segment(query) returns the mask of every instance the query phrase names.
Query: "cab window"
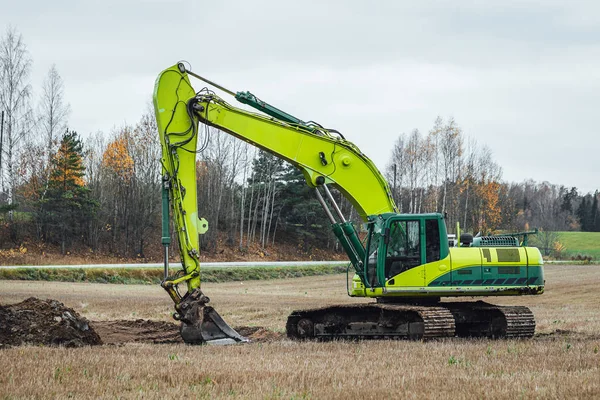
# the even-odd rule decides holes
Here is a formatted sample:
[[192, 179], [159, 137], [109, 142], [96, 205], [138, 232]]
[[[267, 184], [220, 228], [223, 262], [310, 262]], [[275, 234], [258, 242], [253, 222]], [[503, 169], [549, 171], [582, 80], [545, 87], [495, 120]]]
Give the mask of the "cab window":
[[426, 251], [426, 262], [428, 263], [440, 260], [440, 244], [441, 246], [440, 238], [439, 225], [438, 220], [431, 219], [425, 221], [425, 237], [426, 245], [425, 243]]
[[395, 221], [390, 225], [386, 255], [386, 278], [388, 279], [398, 274], [421, 264], [420, 259], [421, 250], [420, 235], [420, 225], [418, 220], [410, 220], [408, 221]]

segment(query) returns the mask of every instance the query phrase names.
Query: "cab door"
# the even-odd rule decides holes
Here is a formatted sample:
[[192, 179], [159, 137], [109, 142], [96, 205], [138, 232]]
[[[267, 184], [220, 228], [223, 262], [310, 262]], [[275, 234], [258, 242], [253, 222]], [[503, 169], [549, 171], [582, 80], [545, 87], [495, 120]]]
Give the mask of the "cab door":
[[381, 271], [383, 280], [386, 281], [398, 275], [395, 281], [395, 285], [406, 286], [416, 286], [421, 287], [425, 285], [425, 279], [424, 270], [421, 266], [423, 263], [424, 254], [422, 244], [424, 236], [424, 231], [422, 226], [422, 220], [416, 219], [392, 220], [387, 228], [385, 244], [385, 251], [382, 255], [383, 270]]

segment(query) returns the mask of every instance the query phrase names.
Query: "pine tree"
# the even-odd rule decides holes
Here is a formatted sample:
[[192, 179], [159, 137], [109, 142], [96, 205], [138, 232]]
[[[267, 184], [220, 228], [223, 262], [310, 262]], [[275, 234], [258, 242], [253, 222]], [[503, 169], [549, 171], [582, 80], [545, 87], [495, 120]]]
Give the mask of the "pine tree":
[[597, 232], [599, 229], [600, 218], [598, 218], [598, 191], [595, 191], [590, 212], [589, 229], [591, 231]]
[[308, 186], [301, 171], [293, 166], [288, 164], [283, 177], [284, 184], [279, 197], [282, 208], [280, 225], [282, 231], [286, 232], [286, 237], [293, 238], [298, 246], [305, 252], [309, 252], [314, 245], [323, 248], [330, 238], [330, 223], [321, 206], [318, 202], [314, 192], [315, 189]]
[[569, 191], [565, 193], [562, 199], [561, 210], [564, 211], [568, 212], [569, 214], [573, 214], [573, 209], [572, 204], [573, 200], [577, 198], [578, 196], [577, 189], [576, 187], [572, 187]]
[[82, 143], [76, 131], [67, 131], [63, 136], [58, 149], [51, 161], [51, 169], [46, 192], [39, 202], [38, 217], [42, 226], [42, 235], [46, 240], [60, 242], [62, 254], [65, 254], [67, 244], [71, 242], [74, 237], [84, 234], [86, 229], [98, 206], [97, 202], [90, 198], [90, 191], [85, 184], [84, 178], [83, 153]]
[[577, 210], [577, 216], [579, 220], [581, 226], [581, 230], [584, 231], [588, 231], [590, 230], [589, 221], [590, 213], [589, 206], [587, 200], [587, 196], [583, 196], [580, 204]]

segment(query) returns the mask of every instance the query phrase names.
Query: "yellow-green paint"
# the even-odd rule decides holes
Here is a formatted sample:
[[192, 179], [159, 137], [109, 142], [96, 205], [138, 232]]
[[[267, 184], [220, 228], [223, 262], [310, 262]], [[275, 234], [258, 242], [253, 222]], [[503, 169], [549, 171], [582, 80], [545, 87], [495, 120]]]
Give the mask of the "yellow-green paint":
[[[516, 262], [499, 261], [496, 252], [497, 248], [483, 248], [459, 247], [451, 248], [448, 256], [441, 260], [429, 263], [410, 269], [388, 279], [382, 287], [369, 288], [365, 286], [356, 274], [353, 279], [351, 295], [358, 297], [430, 297], [510, 295], [533, 294], [540, 294], [544, 292], [543, 269], [543, 260], [538, 249], [533, 247], [526, 247], [510, 248], [520, 253], [520, 261]], [[495, 280], [498, 276], [498, 268], [520, 267], [523, 275], [530, 279], [536, 278], [536, 284], [498, 284], [494, 283], [484, 284], [487, 274]], [[451, 280], [459, 280], [453, 274], [458, 274], [465, 269], [481, 269], [481, 283], [461, 286], [430, 286], [439, 278], [445, 276], [452, 276]], [[483, 250], [488, 250], [490, 258], [490, 262], [483, 254]], [[464, 282], [464, 277], [459, 279]]]
[[[185, 72], [176, 65], [162, 72], [156, 81], [154, 103], [162, 150], [163, 173], [171, 179], [170, 199], [185, 275], [169, 283], [187, 282], [189, 292], [200, 286], [197, 197], [196, 192], [196, 153], [198, 122], [215, 127], [289, 162], [302, 171], [308, 185], [314, 187], [324, 183], [333, 185], [351, 202], [363, 219], [372, 223], [377, 217], [388, 227], [391, 220], [403, 219], [397, 213], [388, 184], [371, 160], [350, 142], [326, 130], [311, 130], [306, 126], [288, 123], [259, 114], [247, 112], [230, 105], [215, 95], [210, 93], [196, 94]], [[541, 255], [536, 248], [519, 247], [510, 254], [518, 254], [519, 262], [499, 260], [494, 248], [453, 248], [448, 250], [445, 227], [442, 216], [421, 214], [410, 218], [421, 220], [420, 241], [425, 244], [425, 220], [435, 219], [439, 221], [440, 261], [425, 263], [426, 253], [421, 252], [421, 264], [386, 280], [372, 288], [366, 287], [360, 277], [355, 276], [351, 295], [366, 297], [406, 296], [411, 297], [536, 294], [543, 292], [543, 276]], [[510, 268], [515, 266], [533, 276], [536, 284], [501, 285], [496, 280], [501, 268]], [[381, 250], [377, 260], [377, 281], [381, 282], [384, 275], [386, 243], [381, 229], [376, 244]], [[453, 273], [477, 276], [483, 282], [495, 282], [491, 284], [452, 286], [452, 282], [469, 282], [468, 279], [457, 280]], [[369, 254], [365, 254], [364, 265], [370, 265]]]
[[[388, 184], [370, 159], [360, 152], [358, 148], [350, 142], [332, 134], [316, 133], [304, 127], [291, 124], [233, 107], [214, 95], [199, 97], [196, 110], [202, 110], [191, 119], [187, 109], [189, 101], [196, 99], [196, 93], [191, 84], [187, 73], [180, 70], [177, 64], [161, 72], [156, 82], [154, 94], [154, 104], [162, 150], [163, 172], [172, 178], [170, 197], [183, 266], [188, 276], [188, 291], [200, 286], [198, 254], [198, 231], [195, 155], [197, 136], [198, 120], [217, 128], [288, 161], [302, 171], [309, 186], [325, 183], [331, 184], [343, 193], [356, 208], [361, 217], [366, 220], [366, 216], [397, 211]], [[177, 143], [186, 143], [180, 147]]]
[[[163, 176], [166, 172], [171, 179], [170, 198], [183, 267], [189, 276], [187, 282], [189, 291], [200, 286], [199, 265], [198, 259], [199, 253], [196, 170], [195, 166], [196, 158], [197, 135], [195, 135], [186, 108], [186, 101], [195, 94], [187, 76], [181, 74], [179, 70], [174, 66], [162, 72], [156, 81], [153, 99], [162, 151]], [[176, 144], [190, 141], [179, 148]]]
[[[360, 152], [358, 148], [350, 142], [337, 137], [319, 135], [297, 126], [293, 126], [258, 114], [248, 112], [231, 106], [216, 96], [206, 97], [199, 103], [205, 108], [200, 118], [202, 122], [215, 127], [277, 156], [287, 161], [302, 171], [308, 184], [313, 187], [318, 185], [317, 178], [324, 177], [324, 183], [333, 185], [351, 202], [365, 222], [367, 216], [396, 211], [389, 187], [386, 181], [370, 159]], [[324, 153], [324, 158], [327, 164], [323, 165], [320, 153]]]

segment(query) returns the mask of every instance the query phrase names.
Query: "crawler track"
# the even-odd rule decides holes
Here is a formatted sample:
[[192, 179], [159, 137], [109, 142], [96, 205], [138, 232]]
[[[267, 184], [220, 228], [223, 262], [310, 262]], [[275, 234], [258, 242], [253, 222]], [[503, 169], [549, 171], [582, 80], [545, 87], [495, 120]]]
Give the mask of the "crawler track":
[[338, 338], [355, 339], [427, 339], [445, 337], [451, 337], [455, 335], [455, 327], [453, 315], [446, 308], [388, 304], [340, 305], [314, 309], [294, 311], [288, 318], [286, 328], [288, 337], [295, 339], [334, 339]]
[[498, 306], [483, 302], [470, 303], [466, 302], [463, 303], [457, 302], [455, 303], [443, 303], [443, 306], [447, 307], [453, 315], [455, 319], [457, 336], [464, 337], [520, 338], [530, 338], [534, 335], [535, 329], [535, 320], [533, 314], [529, 308], [522, 306]]
[[532, 313], [527, 307], [517, 306], [497, 306], [482, 302], [456, 302], [454, 303], [440, 303], [434, 306], [429, 306], [376, 303], [356, 305], [339, 305], [307, 310], [298, 310], [291, 313], [286, 324], [287, 336], [293, 339], [404, 339], [421, 340], [450, 337], [531, 338], [535, 331], [535, 321]]

